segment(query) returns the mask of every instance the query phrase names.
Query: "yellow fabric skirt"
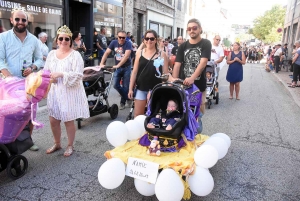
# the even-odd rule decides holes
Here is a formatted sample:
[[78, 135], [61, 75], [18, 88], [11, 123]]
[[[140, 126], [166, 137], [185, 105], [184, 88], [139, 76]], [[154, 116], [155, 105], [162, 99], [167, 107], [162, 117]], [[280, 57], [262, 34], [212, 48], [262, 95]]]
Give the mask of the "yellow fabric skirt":
[[[161, 156], [151, 156], [147, 154], [148, 147], [143, 146], [139, 145], [139, 140], [129, 141], [125, 145], [117, 147], [110, 151], [106, 151], [104, 155], [107, 159], [114, 158], [118, 158], [122, 160], [126, 165], [129, 157], [138, 158], [160, 164], [159, 165], [159, 169], [171, 168], [178, 173], [180, 177], [189, 175], [193, 172], [195, 164], [194, 161], [194, 154], [197, 148], [210, 137], [208, 136], [199, 134], [195, 136], [195, 141], [186, 141], [186, 146], [182, 148], [176, 152], [161, 152]], [[185, 192], [184, 199], [189, 199], [191, 195], [187, 182], [183, 181], [185, 186]]]

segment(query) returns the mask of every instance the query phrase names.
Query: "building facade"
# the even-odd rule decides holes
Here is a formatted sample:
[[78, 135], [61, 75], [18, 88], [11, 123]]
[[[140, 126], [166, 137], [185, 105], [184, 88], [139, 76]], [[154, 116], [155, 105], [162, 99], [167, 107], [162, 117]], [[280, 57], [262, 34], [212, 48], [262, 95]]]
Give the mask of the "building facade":
[[[283, 44], [287, 43], [290, 50], [292, 49], [293, 45], [296, 40], [300, 40], [300, 25], [299, 27], [300, 21], [300, 0], [288, 0], [287, 5], [285, 20], [284, 25], [282, 41]], [[289, 53], [290, 55], [292, 51], [289, 51]]]

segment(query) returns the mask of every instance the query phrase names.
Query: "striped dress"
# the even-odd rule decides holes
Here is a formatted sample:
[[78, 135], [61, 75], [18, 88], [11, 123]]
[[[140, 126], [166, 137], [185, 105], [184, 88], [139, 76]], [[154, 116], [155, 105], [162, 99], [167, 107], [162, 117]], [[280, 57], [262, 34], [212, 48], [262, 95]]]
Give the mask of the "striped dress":
[[84, 64], [83, 65], [83, 60], [79, 52], [73, 50], [66, 58], [62, 59], [58, 59], [56, 56], [56, 50], [52, 50], [48, 55], [44, 68], [45, 70], [49, 70], [52, 72], [61, 72], [65, 75], [61, 78], [58, 78], [58, 82], [52, 84], [47, 98], [47, 105], [50, 116], [58, 120], [65, 122], [77, 119], [78, 118], [89, 118], [89, 110], [87, 98], [84, 89], [82, 81]]

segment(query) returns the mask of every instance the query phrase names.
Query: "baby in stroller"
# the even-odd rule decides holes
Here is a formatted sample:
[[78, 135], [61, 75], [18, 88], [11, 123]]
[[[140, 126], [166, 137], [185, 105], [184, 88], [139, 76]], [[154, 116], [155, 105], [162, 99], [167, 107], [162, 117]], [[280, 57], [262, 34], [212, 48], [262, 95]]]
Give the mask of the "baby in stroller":
[[213, 81], [212, 74], [212, 73], [208, 71], [207, 70], [206, 75], [207, 82], [212, 82]]
[[152, 117], [147, 125], [147, 128], [161, 128], [161, 127], [167, 130], [171, 130], [173, 128], [174, 124], [180, 120], [181, 115], [179, 111], [178, 110], [178, 102], [175, 100], [172, 99], [168, 101], [167, 109], [165, 111], [161, 112], [161, 111], [154, 117]]

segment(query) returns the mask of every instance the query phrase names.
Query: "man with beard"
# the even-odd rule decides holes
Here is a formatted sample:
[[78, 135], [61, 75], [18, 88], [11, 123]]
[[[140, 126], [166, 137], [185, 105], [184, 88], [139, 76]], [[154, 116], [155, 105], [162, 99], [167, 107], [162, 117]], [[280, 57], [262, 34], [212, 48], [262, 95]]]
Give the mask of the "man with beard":
[[189, 33], [190, 39], [181, 45], [179, 46], [176, 58], [172, 76], [175, 78], [180, 78], [184, 80], [183, 84], [188, 85], [195, 84], [199, 89], [202, 93], [202, 101], [200, 109], [200, 114], [198, 119], [199, 125], [198, 133], [202, 133], [202, 123], [201, 118], [204, 114], [206, 95], [205, 91], [206, 89], [206, 75], [205, 68], [209, 59], [210, 61], [212, 45], [210, 41], [206, 39], [201, 38], [202, 30], [201, 24], [198, 19], [193, 18], [188, 21], [187, 28], [187, 32]]
[[[40, 48], [39, 44], [39, 40], [32, 34], [27, 30], [28, 21], [28, 17], [26, 13], [22, 10], [18, 9], [14, 9], [11, 16], [10, 20], [13, 25], [12, 29], [6, 32], [0, 34], [0, 70], [4, 77], [6, 78], [10, 76], [16, 76], [21, 78], [25, 77], [42, 66], [43, 57]], [[35, 145], [29, 149], [37, 151], [38, 147]], [[22, 72], [23, 68], [23, 64], [26, 60], [26, 69]], [[31, 123], [30, 128], [32, 134], [33, 127]], [[32, 61], [34, 57], [34, 62]]]

